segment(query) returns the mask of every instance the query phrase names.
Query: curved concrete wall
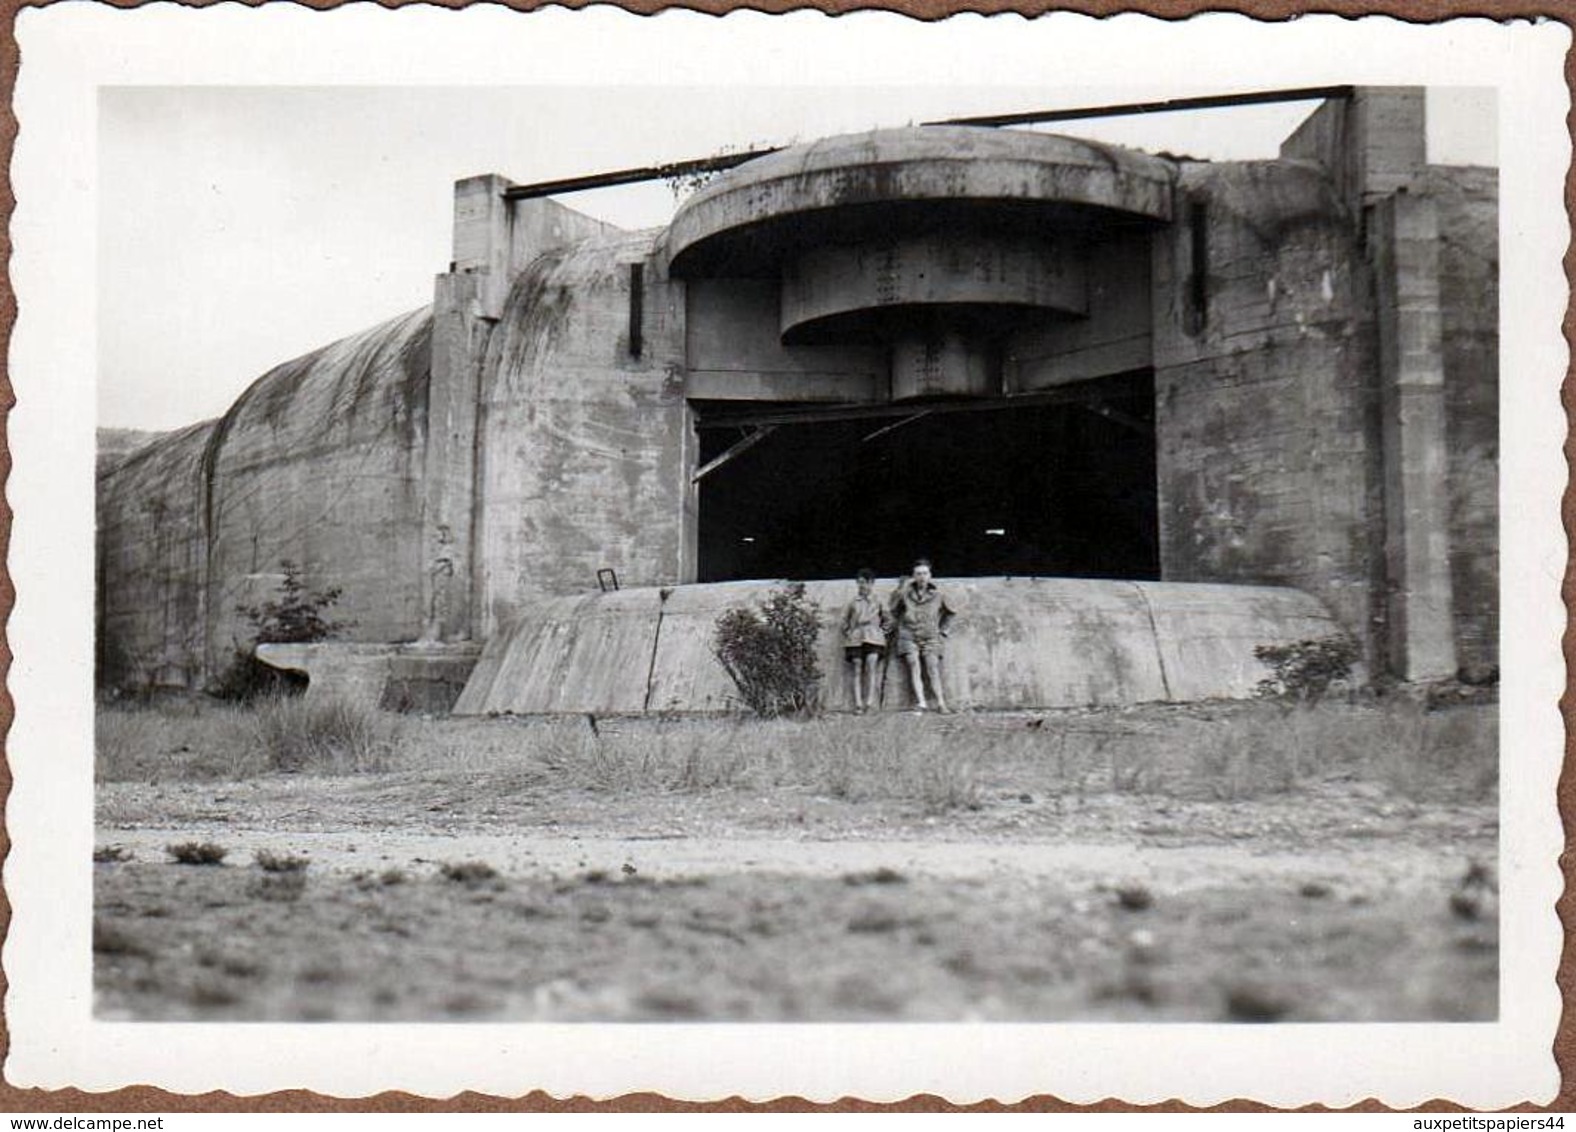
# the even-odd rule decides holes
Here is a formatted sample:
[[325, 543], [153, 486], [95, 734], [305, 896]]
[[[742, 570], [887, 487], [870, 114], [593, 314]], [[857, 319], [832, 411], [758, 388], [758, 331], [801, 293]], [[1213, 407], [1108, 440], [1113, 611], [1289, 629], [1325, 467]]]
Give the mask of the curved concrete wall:
[[[966, 578], [940, 582], [959, 611], [947, 652], [947, 694], [954, 707], [1028, 708], [1245, 697], [1268, 671], [1253, 657], [1253, 647], [1334, 635], [1340, 628], [1317, 601], [1298, 591], [1280, 588], [1069, 579]], [[741, 582], [624, 591], [550, 600], [490, 641], [454, 711], [461, 714], [580, 712], [713, 711], [737, 707], [733, 686], [710, 650], [713, 627], [722, 610], [764, 597], [773, 583]], [[825, 703], [835, 711], [852, 705], [834, 622], [854, 592], [853, 582], [808, 582], [805, 589], [822, 609], [821, 665], [827, 676]], [[895, 659], [888, 670], [883, 706], [892, 709], [910, 705], [902, 670]], [[876, 590], [888, 596], [897, 582], [885, 579]]]
[[222, 418], [174, 434], [145, 448], [98, 480], [101, 636], [100, 658], [107, 683], [203, 685], [227, 665], [234, 645], [251, 634], [235, 607], [272, 597], [284, 558], [299, 564], [310, 589], [343, 588], [332, 616], [353, 623], [346, 637], [364, 641], [412, 640], [421, 632], [419, 550], [431, 332], [431, 310], [423, 308], [279, 366], [255, 381]]
[[124, 687], [157, 684], [189, 685], [199, 678], [205, 638], [205, 590], [207, 567], [204, 536], [203, 468], [218, 422], [208, 421], [183, 429], [146, 446], [97, 478], [97, 618], [96, 679], [102, 687]]

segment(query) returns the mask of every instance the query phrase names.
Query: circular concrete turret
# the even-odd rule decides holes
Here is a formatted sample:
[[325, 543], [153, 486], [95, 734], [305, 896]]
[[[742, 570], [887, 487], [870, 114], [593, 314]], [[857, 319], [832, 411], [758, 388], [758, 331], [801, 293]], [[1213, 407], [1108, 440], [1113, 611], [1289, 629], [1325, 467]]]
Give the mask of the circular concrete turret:
[[674, 275], [774, 275], [785, 257], [814, 246], [963, 228], [1021, 234], [1025, 226], [1076, 232], [1114, 223], [1163, 223], [1171, 220], [1173, 171], [1166, 161], [1136, 152], [1065, 137], [1002, 129], [929, 126], [836, 137], [788, 148], [730, 170], [690, 198], [677, 213], [664, 238]]
[[834, 138], [787, 149], [730, 170], [684, 204], [663, 238], [674, 276], [778, 278], [780, 285], [780, 336], [785, 344], [874, 341], [890, 346], [892, 398], [992, 395], [1000, 386], [1000, 339], [1016, 328], [1088, 316], [1087, 257], [1112, 228], [1163, 224], [1171, 217], [1173, 169], [1166, 161], [1085, 141], [1027, 132], [963, 127], [921, 127]]

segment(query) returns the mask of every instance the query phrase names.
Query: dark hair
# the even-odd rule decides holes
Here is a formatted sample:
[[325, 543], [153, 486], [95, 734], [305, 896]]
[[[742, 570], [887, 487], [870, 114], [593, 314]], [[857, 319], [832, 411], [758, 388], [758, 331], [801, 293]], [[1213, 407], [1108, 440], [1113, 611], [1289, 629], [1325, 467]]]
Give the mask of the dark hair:
[[869, 568], [861, 568], [856, 576], [857, 581], [873, 582], [875, 579], [875, 573]]
[[915, 559], [912, 568], [917, 568], [923, 566], [928, 568], [933, 566], [931, 562], [927, 557], [922, 557]]

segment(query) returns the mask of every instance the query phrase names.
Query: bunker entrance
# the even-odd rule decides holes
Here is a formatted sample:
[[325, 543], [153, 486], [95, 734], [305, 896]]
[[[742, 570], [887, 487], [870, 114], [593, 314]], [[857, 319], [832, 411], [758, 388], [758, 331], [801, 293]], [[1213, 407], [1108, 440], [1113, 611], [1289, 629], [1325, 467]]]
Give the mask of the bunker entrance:
[[846, 578], [865, 565], [888, 577], [904, 573], [916, 556], [929, 556], [941, 576], [1074, 576], [1152, 579], [1159, 577], [1158, 533], [1152, 374], [1145, 371], [1067, 387], [1051, 394], [983, 402], [957, 402], [857, 408], [732, 402], [696, 402], [700, 440], [698, 581], [758, 578]]

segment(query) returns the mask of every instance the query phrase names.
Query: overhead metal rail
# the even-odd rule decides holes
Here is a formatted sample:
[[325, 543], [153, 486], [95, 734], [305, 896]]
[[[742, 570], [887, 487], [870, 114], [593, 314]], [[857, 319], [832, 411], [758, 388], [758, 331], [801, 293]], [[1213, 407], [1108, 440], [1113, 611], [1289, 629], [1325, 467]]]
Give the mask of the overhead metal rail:
[[[1150, 432], [1152, 427], [1104, 404], [1110, 391], [1099, 392], [1076, 385], [1053, 390], [977, 399], [921, 403], [912, 402], [868, 404], [831, 403], [792, 409], [769, 408], [761, 410], [702, 412], [694, 422], [695, 429], [750, 429], [855, 420], [875, 420], [901, 418], [900, 425], [922, 416], [998, 410], [1018, 406], [1080, 405], [1119, 423]], [[751, 444], [763, 438], [752, 432], [743, 439]], [[864, 438], [869, 439], [889, 430], [882, 429]]]
[[1287, 88], [1278, 90], [1128, 103], [1069, 109], [946, 119], [923, 123], [927, 125], [959, 125], [995, 127], [1200, 109], [1210, 109], [1298, 101], [1350, 99], [1355, 91], [1351, 84], [1319, 87]]
[[[1355, 89], [1352, 85], [1292, 88], [1054, 110], [943, 119], [922, 123], [926, 126], [962, 125], [984, 127], [999, 127], [1109, 117], [1289, 102], [1352, 98]], [[506, 200], [532, 199], [650, 181], [674, 179], [726, 170], [788, 147], [770, 147], [695, 159], [513, 186], [502, 193]]]

